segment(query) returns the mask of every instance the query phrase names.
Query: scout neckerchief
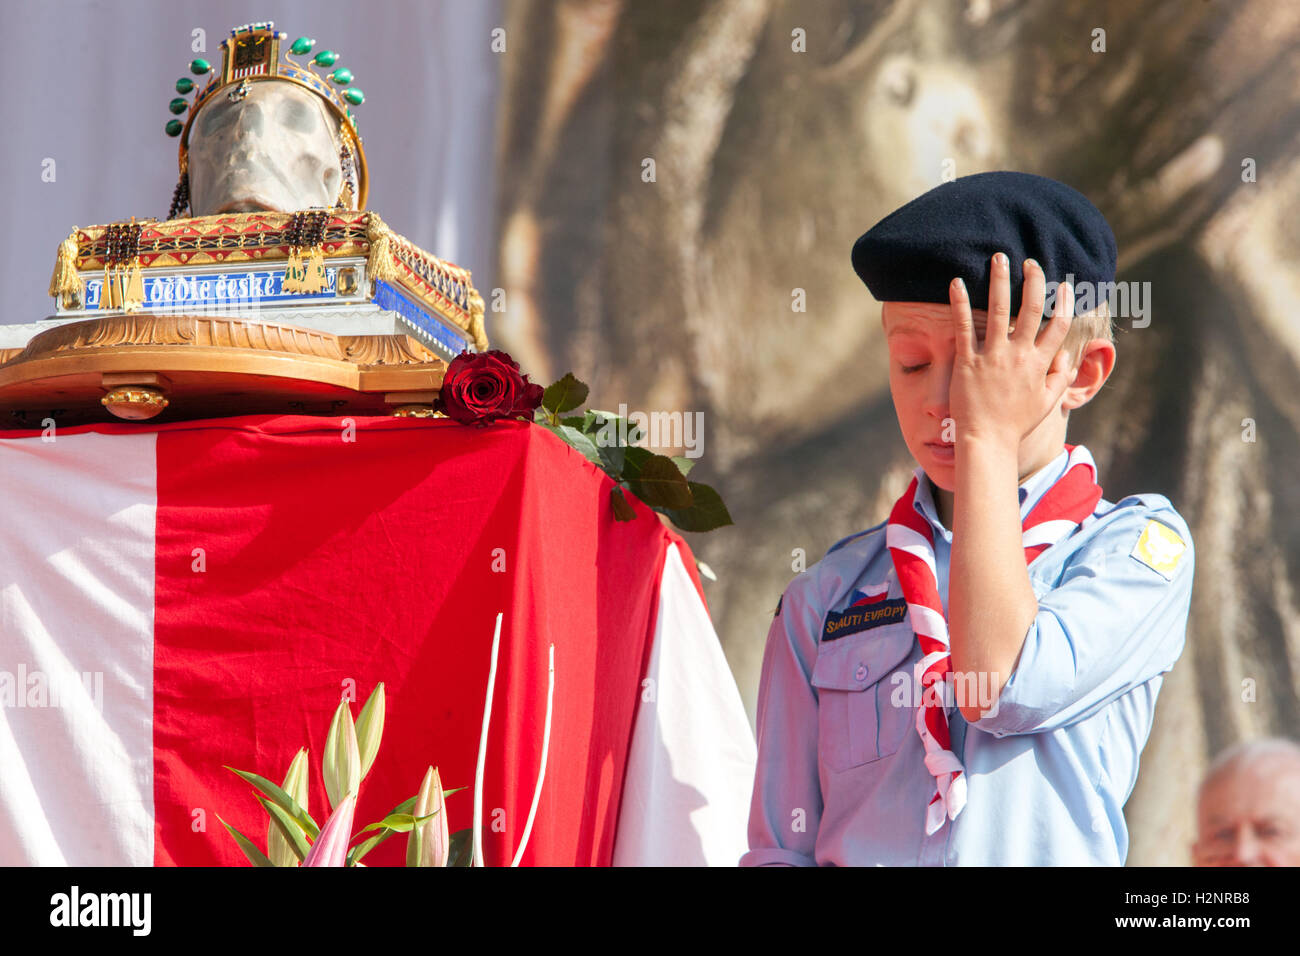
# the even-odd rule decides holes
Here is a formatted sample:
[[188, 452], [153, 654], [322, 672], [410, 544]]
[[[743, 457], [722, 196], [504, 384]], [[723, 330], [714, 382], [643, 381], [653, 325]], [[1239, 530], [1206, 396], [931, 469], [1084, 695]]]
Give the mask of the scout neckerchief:
[[[950, 730], [940, 682], [946, 681], [951, 670], [948, 627], [938, 591], [931, 523], [914, 507], [923, 471], [918, 468], [906, 492], [893, 506], [885, 537], [907, 604], [911, 625], [919, 640], [923, 656], [914, 669], [918, 687], [925, 688], [916, 716], [916, 728], [925, 748], [925, 765], [935, 779], [936, 789], [926, 811], [926, 834], [936, 833], [946, 818], [954, 820], [966, 802], [966, 781], [962, 764], [951, 750]], [[1044, 494], [1024, 520], [1022, 538], [1027, 565], [1043, 551], [1072, 533], [1094, 510], [1103, 493], [1096, 483], [1096, 467], [1086, 447], [1065, 445], [1069, 454], [1065, 473]]]

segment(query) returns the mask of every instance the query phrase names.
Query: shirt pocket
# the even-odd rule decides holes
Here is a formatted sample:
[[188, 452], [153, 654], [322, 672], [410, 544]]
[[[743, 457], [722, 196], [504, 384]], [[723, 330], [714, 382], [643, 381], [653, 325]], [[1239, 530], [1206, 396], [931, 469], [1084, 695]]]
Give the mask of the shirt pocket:
[[[888, 679], [910, 656], [916, 639], [908, 623], [901, 622], [820, 644], [810, 683], [819, 691], [819, 761], [836, 773], [895, 754], [903, 740], [914, 708], [910, 671], [901, 687]], [[896, 690], [905, 707], [891, 699]]]

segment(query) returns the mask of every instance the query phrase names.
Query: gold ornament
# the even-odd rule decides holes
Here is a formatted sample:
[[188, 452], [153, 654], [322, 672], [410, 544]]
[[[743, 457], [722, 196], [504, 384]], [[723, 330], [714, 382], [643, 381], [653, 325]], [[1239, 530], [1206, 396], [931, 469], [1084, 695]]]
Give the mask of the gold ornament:
[[120, 292], [117, 266], [106, 263], [104, 268], [103, 287], [98, 308], [103, 310], [120, 308]]
[[324, 264], [323, 250], [319, 244], [310, 249], [309, 260], [304, 270], [304, 278], [301, 291], [308, 293], [319, 293], [328, 290], [328, 279]]
[[146, 386], [122, 386], [111, 389], [101, 400], [101, 404], [111, 413], [118, 418], [135, 421], [153, 418], [167, 407], [169, 401], [160, 389]]
[[304, 272], [300, 255], [297, 248], [293, 246], [290, 250], [282, 283], [282, 291], [288, 293], [297, 293], [302, 291]]
[[77, 227], [74, 226], [68, 238], [60, 243], [56, 256], [56, 262], [49, 288], [49, 294], [53, 297], [65, 296], [71, 294], [79, 301], [84, 292], [84, 285], [77, 271], [76, 262], [78, 254]]
[[130, 313], [138, 311], [142, 305], [144, 298], [143, 283], [139, 257], [133, 258], [125, 285], [125, 290], [122, 295], [122, 306], [125, 312]]

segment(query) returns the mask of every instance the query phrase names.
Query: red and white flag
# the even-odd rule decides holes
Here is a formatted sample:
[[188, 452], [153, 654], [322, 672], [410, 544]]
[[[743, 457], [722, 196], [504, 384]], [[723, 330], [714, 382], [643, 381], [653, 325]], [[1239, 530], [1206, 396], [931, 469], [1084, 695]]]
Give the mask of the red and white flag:
[[[264, 846], [267, 816], [228, 765], [280, 781], [299, 746], [310, 748], [312, 815], [324, 821], [319, 762], [330, 717], [342, 695], [362, 702], [382, 680], [388, 699], [385, 738], [357, 805], [358, 829], [416, 793], [426, 766], [436, 764], [445, 787], [472, 787], [495, 615], [505, 612], [483, 796], [485, 860], [508, 864], [522, 836], [542, 755], [548, 648], [555, 645], [556, 688], [545, 784], [524, 864], [688, 863], [734, 865], [743, 851], [755, 756], [752, 732], [708, 616], [688, 547], [640, 503], [632, 523], [612, 520], [608, 478], [543, 429], [513, 421], [478, 430], [445, 420], [252, 416], [152, 426], [106, 424], [47, 433], [0, 431], [0, 847], [0, 865], [240, 864], [245, 861], [216, 814]], [[447, 798], [452, 831], [471, 825], [471, 790]], [[367, 863], [401, 863], [404, 839], [376, 848]]]

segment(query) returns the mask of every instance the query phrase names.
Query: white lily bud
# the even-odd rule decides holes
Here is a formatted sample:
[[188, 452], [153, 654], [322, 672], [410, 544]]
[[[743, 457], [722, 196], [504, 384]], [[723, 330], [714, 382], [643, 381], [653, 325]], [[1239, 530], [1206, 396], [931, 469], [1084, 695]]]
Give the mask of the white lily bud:
[[375, 760], [383, 733], [385, 714], [385, 685], [381, 682], [376, 687], [357, 718], [356, 729], [360, 754], [360, 780], [364, 780]]
[[345, 796], [358, 792], [361, 779], [361, 764], [355, 724], [347, 701], [343, 700], [336, 711], [328, 733], [323, 761], [322, 772], [331, 807], [337, 808]]
[[449, 856], [449, 837], [447, 817], [445, 810], [445, 796], [437, 769], [430, 766], [423, 780], [411, 814], [417, 818], [434, 814], [433, 818], [414, 827], [408, 842], [408, 866], [435, 867], [446, 867]]
[[[301, 748], [291, 762], [282, 784], [282, 789], [297, 802], [304, 811], [308, 813], [307, 749]], [[276, 866], [297, 866], [300, 862], [273, 819], [268, 824], [268, 856]]]

